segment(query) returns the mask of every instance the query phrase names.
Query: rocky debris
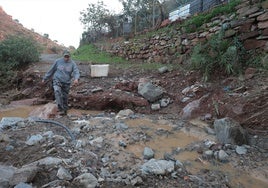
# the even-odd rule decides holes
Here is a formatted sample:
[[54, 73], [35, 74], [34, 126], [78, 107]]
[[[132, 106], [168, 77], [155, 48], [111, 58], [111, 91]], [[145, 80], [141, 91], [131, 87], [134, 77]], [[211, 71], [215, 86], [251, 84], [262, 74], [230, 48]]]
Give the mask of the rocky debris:
[[23, 118], [17, 117], [5, 117], [1, 119], [0, 126], [0, 130], [2, 129], [6, 129], [4, 128], [15, 126], [16, 124], [17, 123], [23, 120]]
[[[145, 187], [151, 186], [158, 187], [173, 187], [179, 184], [185, 187], [196, 187], [200, 186], [211, 187], [220, 185], [227, 188], [232, 183], [229, 178], [222, 178], [226, 176], [225, 171], [213, 170], [213, 168], [203, 169], [196, 173], [190, 173], [187, 167], [193, 165], [191, 161], [181, 161], [176, 159], [176, 156], [184, 152], [193, 152], [197, 154], [195, 160], [202, 164], [218, 165], [220, 166], [228, 163], [236, 169], [250, 170], [255, 169], [267, 168], [267, 153], [256, 146], [230, 144], [228, 143], [219, 143], [209, 140], [204, 140], [194, 141], [190, 144], [182, 148], [176, 148], [172, 151], [156, 158], [155, 151], [157, 154], [159, 148], [144, 147], [139, 156], [128, 149], [137, 144], [159, 138], [168, 133], [164, 130], [157, 127], [157, 118], [151, 117], [156, 127], [147, 127], [143, 126], [136, 128], [129, 125], [128, 121], [131, 119], [143, 119], [144, 115], [136, 114], [128, 109], [115, 114], [111, 113], [92, 115], [85, 115], [76, 119], [69, 117], [58, 119], [58, 121], [63, 121], [76, 136], [75, 142], [63, 131], [61, 127], [46, 125], [46, 126], [32, 120], [26, 119], [16, 123], [10, 120], [10, 125], [5, 126], [0, 134], [2, 138], [6, 135], [10, 139], [1, 139], [0, 145], [1, 153], [0, 183], [3, 187], [16, 186], [20, 186], [47, 187], [57, 187], [61, 186], [70, 187], [130, 187], [134, 186]], [[177, 122], [172, 124], [170, 121], [173, 133], [180, 131], [182, 123]], [[149, 136], [149, 132], [155, 129], [154, 135]], [[182, 126], [189, 126], [186, 123]], [[6, 146], [12, 146], [10, 149]], [[227, 121], [226, 126], [229, 125]]]
[[248, 136], [246, 131], [241, 127], [239, 123], [230, 118], [224, 118], [222, 119], [218, 119], [214, 121], [214, 127], [217, 138], [219, 141], [220, 142], [224, 144], [235, 144], [240, 145], [249, 143], [248, 142]]
[[140, 83], [138, 86], [138, 93], [146, 99], [151, 102], [154, 102], [162, 97], [164, 91], [162, 90], [164, 89], [150, 82], [146, 82], [148, 83]]

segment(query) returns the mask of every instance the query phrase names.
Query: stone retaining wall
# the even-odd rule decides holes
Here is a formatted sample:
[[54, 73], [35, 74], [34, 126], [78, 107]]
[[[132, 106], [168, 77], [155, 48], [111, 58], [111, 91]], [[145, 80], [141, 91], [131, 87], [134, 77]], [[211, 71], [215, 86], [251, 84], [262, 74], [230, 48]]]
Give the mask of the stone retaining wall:
[[145, 37], [142, 37], [138, 39], [131, 39], [128, 41], [122, 41], [114, 43], [106, 50], [112, 53], [127, 59], [138, 59], [150, 62], [165, 63], [173, 63], [171, 62], [181, 63], [185, 60], [185, 56], [191, 52], [191, 50], [198, 42], [206, 40], [211, 36], [221, 30], [224, 30], [224, 37], [227, 38], [237, 36], [243, 44], [246, 50], [252, 50], [257, 49], [266, 52], [268, 51], [268, 0], [260, 2], [260, 0], [244, 0], [236, 7], [237, 9], [236, 14], [217, 16], [209, 23], [203, 24], [202, 31], [198, 31], [193, 33], [187, 33], [183, 31], [184, 28], [180, 27], [178, 22], [172, 24], [178, 24], [178, 27], [168, 32], [163, 31], [160, 33]]

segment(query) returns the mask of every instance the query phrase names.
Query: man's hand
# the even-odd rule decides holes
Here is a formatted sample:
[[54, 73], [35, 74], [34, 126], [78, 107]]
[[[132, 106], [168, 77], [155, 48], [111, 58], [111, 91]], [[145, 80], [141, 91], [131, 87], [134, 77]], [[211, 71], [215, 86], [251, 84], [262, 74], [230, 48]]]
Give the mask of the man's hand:
[[75, 79], [73, 83], [74, 86], [78, 85], [78, 81], [79, 83], [78, 79]]

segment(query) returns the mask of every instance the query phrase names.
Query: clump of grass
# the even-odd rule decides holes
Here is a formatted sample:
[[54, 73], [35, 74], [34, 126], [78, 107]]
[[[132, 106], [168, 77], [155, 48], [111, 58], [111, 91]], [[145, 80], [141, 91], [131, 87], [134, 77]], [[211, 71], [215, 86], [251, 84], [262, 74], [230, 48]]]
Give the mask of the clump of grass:
[[99, 50], [98, 48], [91, 44], [87, 45], [85, 45], [78, 48], [74, 53], [72, 57], [76, 60], [84, 61], [93, 63], [98, 64], [104, 63], [108, 64], [115, 63], [122, 63], [126, 61], [123, 58], [115, 56], [113, 56], [110, 54]]
[[[164, 66], [163, 64], [154, 62], [149, 63], [145, 62], [135, 61], [130, 61], [126, 60], [121, 57], [113, 56], [106, 52], [102, 51], [101, 52], [98, 48], [91, 44], [87, 45], [85, 45], [80, 47], [73, 53], [72, 58], [75, 60], [77, 60], [95, 64], [104, 64], [102, 63], [108, 64], [112, 64], [116, 66], [117, 67], [124, 69], [133, 69], [143, 71], [151, 71], [156, 70]], [[164, 65], [169, 67], [168, 68], [168, 69], [172, 69], [177, 68], [173, 65]]]

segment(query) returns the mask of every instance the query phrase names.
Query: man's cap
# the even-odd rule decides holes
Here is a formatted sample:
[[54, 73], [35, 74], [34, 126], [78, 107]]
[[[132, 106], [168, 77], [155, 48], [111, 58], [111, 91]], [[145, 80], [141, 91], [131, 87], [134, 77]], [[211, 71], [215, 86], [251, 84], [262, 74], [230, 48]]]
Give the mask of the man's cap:
[[67, 50], [66, 49], [63, 53], [63, 56], [71, 56], [70, 52]]

